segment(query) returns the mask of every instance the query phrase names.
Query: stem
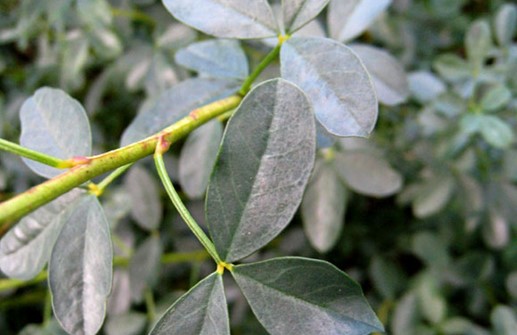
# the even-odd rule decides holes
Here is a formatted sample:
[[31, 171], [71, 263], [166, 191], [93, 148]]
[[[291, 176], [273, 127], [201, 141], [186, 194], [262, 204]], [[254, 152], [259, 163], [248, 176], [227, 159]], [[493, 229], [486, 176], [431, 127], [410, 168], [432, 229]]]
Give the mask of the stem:
[[152, 324], [154, 321], [156, 317], [156, 307], [152, 289], [148, 288], [145, 291], [145, 302], [147, 311], [147, 315], [149, 323]]
[[27, 148], [4, 139], [0, 139], [0, 150], [3, 150], [19, 156], [21, 156], [32, 160], [52, 167], [61, 169], [68, 168], [73, 166], [70, 162], [47, 155]]
[[107, 187], [116, 179], [127, 171], [133, 164], [132, 163], [127, 165], [126, 165], [119, 168], [114, 171], [108, 176], [104, 179], [98, 184], [93, 184], [93, 183], [89, 185], [90, 191], [98, 197], [102, 195]]
[[155, 162], [159, 176], [173, 204], [190, 229], [217, 264], [222, 263], [222, 261], [218, 255], [212, 242], [197, 223], [183, 203], [180, 197], [176, 191], [167, 173], [163, 159], [163, 149], [167, 146], [160, 142], [157, 147], [156, 152], [154, 156]]
[[140, 11], [134, 10], [128, 10], [117, 8], [111, 8], [111, 12], [113, 16], [118, 17], [126, 17], [131, 19], [131, 20], [144, 23], [148, 25], [152, 28], [154, 28], [156, 24], [155, 20], [150, 16]]
[[267, 67], [271, 62], [277, 58], [280, 53], [281, 47], [284, 41], [283, 39], [279, 39], [279, 43], [277, 45], [259, 64], [252, 73], [245, 81], [239, 91], [240, 96], [245, 96], [250, 90], [253, 83], [258, 77]]
[[[242, 99], [242, 96], [234, 95], [194, 110], [187, 116], [158, 133], [143, 140], [106, 153], [88, 158], [86, 163], [75, 167], [54, 178], [34, 187], [27, 191], [15, 197], [0, 204], [0, 227], [5, 226], [8, 221], [14, 224], [14, 221], [76, 187], [102, 174], [134, 162], [154, 153], [159, 138], [163, 137], [168, 143], [173, 143], [208, 121], [238, 106]], [[5, 231], [5, 228], [0, 230]]]
[[50, 289], [47, 290], [47, 295], [45, 301], [43, 317], [43, 323], [46, 327], [51, 320], [52, 316], [52, 299]]

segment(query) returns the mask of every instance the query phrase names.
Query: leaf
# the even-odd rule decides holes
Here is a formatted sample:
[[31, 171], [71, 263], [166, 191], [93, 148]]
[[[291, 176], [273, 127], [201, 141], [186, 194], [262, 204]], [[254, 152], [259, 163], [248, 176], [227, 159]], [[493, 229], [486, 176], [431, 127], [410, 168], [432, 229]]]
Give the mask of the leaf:
[[384, 104], [390, 106], [396, 105], [405, 101], [409, 95], [409, 86], [406, 74], [401, 63], [386, 51], [381, 49], [366, 45], [355, 44], [350, 47], [358, 56], [362, 60], [372, 79], [379, 101]]
[[226, 78], [245, 79], [249, 73], [248, 62], [247, 58], [238, 41], [230, 40], [209, 40], [192, 44], [185, 48], [178, 51], [175, 56], [176, 63], [201, 74], [205, 74], [217, 78]]
[[102, 325], [105, 315], [106, 300], [110, 292], [112, 276], [112, 263], [113, 259], [109, 226], [97, 198], [90, 196], [81, 199], [65, 224], [54, 247], [49, 264], [49, 284], [52, 294], [52, 301], [54, 313], [64, 330], [71, 334], [84, 335], [92, 335], [97, 333]]
[[159, 131], [186, 116], [190, 111], [221, 98], [227, 97], [238, 90], [240, 86], [238, 82], [228, 79], [218, 79], [196, 78], [184, 81], [172, 87], [161, 94], [150, 107], [142, 111], [137, 116], [123, 134], [121, 142], [122, 146], [124, 146], [143, 139]]
[[111, 24], [112, 20], [112, 12], [109, 3], [105, 0], [77, 0], [77, 9], [79, 17], [83, 24], [92, 27], [101, 27], [106, 26]]
[[454, 189], [454, 182], [451, 178], [445, 177], [438, 177], [430, 180], [423, 184], [413, 203], [413, 212], [415, 216], [421, 219], [431, 216], [437, 213], [446, 206], [451, 196]]
[[402, 176], [390, 166], [387, 161], [370, 153], [358, 151], [346, 151], [348, 152], [336, 154], [335, 163], [334, 165], [339, 175], [348, 186], [353, 190], [361, 194], [378, 197], [383, 197], [393, 195], [401, 189], [402, 185]]
[[310, 105], [305, 96], [297, 87], [282, 79], [275, 79], [259, 85], [248, 94], [229, 122], [207, 192], [206, 211], [207, 221], [216, 248], [221, 258], [230, 263], [249, 255], [265, 245], [281, 232], [290, 221], [302, 199], [304, 189], [312, 169], [315, 155], [315, 127]]
[[437, 57], [433, 64], [433, 66], [440, 76], [444, 78], [449, 81], [454, 82], [462, 81], [468, 79], [471, 75], [471, 70], [468, 64], [465, 60], [454, 54], [448, 54], [444, 54]]
[[328, 10], [328, 24], [331, 37], [341, 42], [346, 42], [358, 36], [391, 4], [391, 0], [351, 0], [347, 1], [339, 0], [331, 0]]
[[139, 335], [144, 332], [147, 321], [147, 317], [144, 313], [129, 312], [129, 313], [120, 315], [116, 315], [109, 318], [106, 323], [105, 328], [105, 333], [108, 335]]
[[69, 209], [75, 207], [75, 204], [83, 193], [77, 190], [73, 190], [42, 207], [30, 214], [26, 216], [0, 240], [0, 268], [8, 277], [24, 280], [29, 280], [35, 277], [43, 268], [49, 259], [53, 247], [62, 227], [70, 212]]
[[315, 334], [321, 334], [323, 329], [329, 334], [366, 335], [376, 331], [383, 331], [383, 327], [368, 304], [358, 284], [351, 279], [344, 273], [329, 263], [316, 260], [290, 257], [273, 259], [263, 262], [236, 266], [232, 273], [257, 318], [270, 334], [274, 335]]
[[486, 111], [495, 111], [504, 107], [511, 101], [512, 97], [512, 93], [506, 86], [502, 85], [497, 85], [490, 88], [483, 96], [480, 103], [482, 109]]
[[214, 120], [197, 129], [189, 135], [182, 149], [179, 160], [179, 181], [183, 190], [191, 199], [202, 198], [206, 191], [212, 170], [216, 160], [219, 147], [223, 133], [223, 126], [218, 120]]
[[409, 291], [399, 300], [395, 308], [392, 319], [392, 326], [391, 326], [393, 334], [419, 334], [416, 329], [421, 319], [421, 315], [418, 306], [417, 296], [413, 291]]
[[431, 73], [426, 71], [418, 71], [412, 73], [408, 75], [409, 85], [410, 91], [415, 98], [420, 102], [424, 103], [430, 101], [434, 99], [446, 91], [446, 87], [444, 83], [437, 77]]
[[130, 282], [131, 296], [133, 301], [140, 304], [143, 300], [145, 290], [153, 288], [158, 281], [158, 277], [160, 268], [160, 263], [163, 250], [159, 236], [154, 234], [149, 237], [140, 245], [131, 258], [129, 265]]
[[162, 214], [163, 208], [159, 194], [160, 189], [156, 181], [145, 168], [139, 166], [135, 166], [131, 168], [124, 181], [131, 201], [131, 215], [141, 228], [150, 231], [157, 229], [162, 221]]
[[283, 44], [281, 52], [281, 69], [282, 77], [298, 85], [307, 95], [311, 101], [317, 118], [324, 127], [331, 133], [338, 136], [368, 136], [375, 124], [377, 118], [378, 108], [373, 84], [363, 64], [351, 49], [330, 39], [318, 38], [292, 38]]
[[278, 28], [271, 8], [266, 0], [249, 0], [245, 2], [238, 0], [161, 0], [169, 12], [178, 20], [190, 26], [207, 34], [223, 38], [231, 38], [244, 39], [263, 38], [276, 36], [278, 32]]
[[391, 262], [377, 254], [372, 260], [369, 267], [369, 276], [371, 277], [372, 283], [376, 290], [381, 294], [384, 299], [394, 300], [398, 293], [406, 287], [407, 281], [404, 272], [395, 262]]
[[108, 60], [115, 58], [120, 55], [123, 51], [123, 47], [122, 43], [120, 39], [112, 30], [105, 28], [99, 27], [88, 30], [88, 36], [91, 44], [96, 53], [100, 58]]
[[423, 261], [430, 267], [435, 267], [440, 269], [444, 269], [450, 262], [450, 258], [448, 253], [447, 246], [444, 241], [434, 234], [427, 232], [421, 232], [414, 235], [411, 242], [411, 249], [415, 255], [419, 257]]
[[216, 273], [213, 273], [195, 286], [172, 305], [157, 323], [149, 335], [219, 335], [230, 334], [226, 299], [224, 293], [222, 277]]
[[492, 248], [498, 250], [505, 248], [510, 242], [511, 238], [511, 233], [509, 223], [506, 217], [496, 210], [492, 209], [489, 214], [488, 222], [484, 222], [484, 226], [482, 232], [482, 236], [486, 244]]
[[[84, 109], [79, 102], [61, 90], [44, 87], [36, 91], [34, 95], [25, 101], [20, 111], [20, 115], [22, 131], [19, 144], [26, 147], [60, 159], [67, 159], [77, 156], [90, 156], [92, 144], [89, 122]], [[64, 171], [27, 159], [23, 158], [28, 167], [36, 173], [47, 178], [53, 178]]]
[[332, 165], [328, 162], [318, 160], [304, 195], [301, 207], [301, 211], [305, 232], [312, 246], [317, 250], [322, 253], [329, 251], [337, 242], [340, 236], [344, 222], [344, 217], [348, 195], [346, 189], [340, 180]]
[[437, 279], [431, 274], [425, 272], [417, 281], [416, 293], [421, 313], [423, 317], [427, 319], [430, 323], [435, 325], [443, 322], [447, 312], [447, 304], [438, 287]]
[[495, 22], [495, 35], [499, 44], [502, 46], [507, 46], [511, 43], [517, 29], [517, 7], [513, 4], [507, 3], [502, 5], [496, 15]]
[[502, 305], [498, 305], [492, 312], [490, 318], [495, 331], [495, 334], [500, 335], [510, 335], [514, 334], [517, 327], [517, 317], [515, 313], [515, 310], [508, 306]]
[[300, 29], [312, 20], [326, 7], [330, 0], [282, 0], [282, 4], [284, 25], [287, 34], [291, 34]]
[[471, 25], [468, 30], [465, 39], [465, 45], [468, 58], [472, 65], [478, 70], [480, 69], [489, 53], [492, 46], [491, 41], [491, 37], [490, 26], [486, 21], [482, 20], [478, 20]]
[[505, 149], [509, 147], [513, 142], [514, 138], [514, 134], [512, 128], [500, 118], [492, 115], [481, 115], [482, 118], [480, 132], [483, 137], [488, 143], [494, 147], [501, 149]]

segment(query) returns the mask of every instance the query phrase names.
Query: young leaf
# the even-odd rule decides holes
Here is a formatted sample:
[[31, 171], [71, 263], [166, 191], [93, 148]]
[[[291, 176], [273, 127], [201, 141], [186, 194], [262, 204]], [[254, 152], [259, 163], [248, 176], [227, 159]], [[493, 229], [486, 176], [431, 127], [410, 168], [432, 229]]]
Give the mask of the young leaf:
[[490, 51], [491, 46], [491, 36], [490, 27], [488, 23], [483, 20], [479, 20], [474, 23], [470, 26], [465, 38], [465, 45], [468, 58], [471, 63], [475, 68], [475, 69], [479, 70], [485, 60], [485, 59]]
[[[22, 129], [20, 140], [21, 145], [57, 158], [68, 159], [77, 156], [90, 156], [92, 144], [90, 128], [86, 113], [80, 103], [61, 90], [45, 87], [36, 91], [34, 95], [24, 102], [20, 112], [21, 125]], [[49, 178], [54, 177], [64, 171], [23, 158], [24, 162], [35, 172], [40, 175]]]
[[63, 228], [54, 247], [49, 264], [49, 284], [52, 294], [53, 309], [56, 317], [64, 329], [71, 334], [95, 335], [102, 325], [105, 315], [106, 300], [110, 292], [112, 276], [112, 262], [113, 258], [109, 226], [102, 209], [96, 197], [88, 196], [81, 199], [68, 219]]
[[291, 34], [296, 31], [300, 29], [309, 22], [317, 16], [328, 4], [329, 0], [282, 0], [283, 15], [284, 25], [286, 33]]
[[219, 146], [223, 133], [223, 126], [218, 120], [214, 120], [201, 127], [190, 134], [185, 143], [180, 155], [179, 162], [179, 181], [183, 190], [191, 199], [202, 198], [206, 191], [212, 169], [215, 163]]
[[62, 227], [75, 203], [83, 193], [77, 190], [73, 190], [37, 210], [25, 217], [11, 230], [0, 240], [0, 268], [7, 276], [23, 280], [29, 280], [34, 277], [43, 269], [49, 258], [54, 245]]
[[237, 282], [258, 319], [271, 335], [292, 335], [296, 334], [313, 335], [322, 334], [322, 330], [328, 334], [366, 335], [376, 331], [383, 331], [383, 327], [368, 304], [358, 284], [351, 279], [344, 273], [329, 263], [316, 260], [291, 257], [270, 260], [263, 262], [236, 266], [232, 274]]
[[250, 92], [229, 122], [207, 192], [206, 213], [210, 231], [216, 248], [221, 258], [230, 263], [249, 255], [265, 245], [281, 232], [290, 221], [301, 201], [304, 189], [312, 169], [315, 153], [315, 127], [310, 105], [302, 91], [292, 84], [282, 79], [266, 81]]
[[488, 111], [494, 111], [504, 107], [511, 101], [512, 97], [512, 93], [506, 86], [502, 85], [497, 85], [490, 88], [483, 96], [480, 103], [483, 110]]
[[131, 259], [129, 266], [130, 282], [131, 296], [133, 301], [140, 303], [143, 301], [145, 290], [152, 288], [157, 283], [159, 278], [160, 262], [163, 250], [160, 239], [158, 235], [153, 234], [142, 243], [135, 252]]
[[336, 154], [335, 167], [341, 177], [351, 189], [361, 194], [378, 197], [383, 197], [393, 195], [401, 189], [402, 185], [402, 176], [396, 171], [383, 159], [367, 152], [353, 151]]
[[339, 238], [344, 222], [344, 217], [347, 200], [347, 193], [346, 189], [339, 178], [332, 165], [322, 160], [318, 160], [304, 195], [301, 207], [302, 218], [305, 231], [310, 242], [315, 249], [323, 253], [328, 251], [335, 245]]
[[341, 42], [345, 42], [358, 36], [391, 4], [391, 0], [351, 0], [347, 1], [339, 0], [331, 0], [328, 10], [328, 24], [331, 37]]
[[498, 43], [502, 46], [506, 46], [510, 44], [515, 33], [517, 29], [517, 6], [508, 3], [503, 5], [497, 13], [495, 21], [495, 33]]
[[483, 115], [482, 118], [480, 132], [484, 139], [491, 145], [497, 148], [504, 149], [509, 147], [513, 142], [514, 138], [514, 134], [512, 128], [500, 118], [492, 115]]
[[266, 0], [250, 0], [246, 1], [236, 0], [161, 0], [167, 9], [175, 18], [184, 23], [207, 34], [223, 38], [233, 38], [244, 39], [263, 38], [275, 36], [279, 31], [271, 8]]
[[172, 87], [161, 94], [157, 100], [148, 108], [139, 113], [130, 125], [125, 131], [122, 137], [121, 144], [124, 146], [140, 140], [157, 132], [184, 117], [191, 111], [203, 105], [221, 98], [227, 97], [238, 90], [240, 85], [237, 81], [229, 79], [218, 79], [196, 78], [184, 81]]
[[281, 69], [282, 77], [298, 85], [307, 95], [311, 101], [317, 118], [324, 127], [331, 133], [338, 136], [368, 136], [374, 127], [377, 118], [378, 106], [373, 84], [363, 64], [351, 49], [330, 39], [320, 38], [292, 38], [283, 45], [281, 53]]
[[217, 78], [226, 78], [245, 79], [249, 73], [248, 62], [246, 55], [240, 46], [239, 42], [232, 40], [210, 40], [192, 44], [185, 48], [178, 51], [175, 56], [176, 63], [190, 69], [202, 74]]
[[221, 335], [230, 334], [226, 299], [224, 293], [222, 278], [219, 274], [213, 273], [195, 286], [172, 305], [157, 323], [149, 335], [210, 335], [214, 334]]
[[447, 53], [437, 57], [433, 64], [433, 66], [440, 75], [442, 77], [449, 81], [454, 82], [463, 81], [467, 79], [471, 76], [471, 70], [468, 63], [462, 58], [461, 58], [455, 54]]
[[151, 176], [147, 170], [139, 166], [135, 166], [131, 168], [124, 181], [131, 200], [131, 215], [139, 226], [144, 229], [150, 231], [158, 228], [162, 219], [162, 205], [159, 193], [160, 189], [155, 179]]
[[406, 74], [402, 65], [399, 61], [392, 56], [387, 52], [381, 49], [366, 45], [356, 44], [350, 47], [359, 57], [363, 61], [365, 66], [372, 78], [378, 98], [380, 102], [390, 106], [396, 105], [405, 101], [409, 95], [409, 86]]

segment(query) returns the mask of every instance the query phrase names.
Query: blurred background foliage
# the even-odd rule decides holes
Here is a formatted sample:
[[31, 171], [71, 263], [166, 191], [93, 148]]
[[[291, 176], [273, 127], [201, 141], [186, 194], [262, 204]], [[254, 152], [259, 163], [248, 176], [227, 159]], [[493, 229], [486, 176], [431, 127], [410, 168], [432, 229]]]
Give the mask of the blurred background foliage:
[[[285, 232], [252, 259], [256, 260], [281, 255], [302, 255], [330, 260], [358, 281], [390, 334], [399, 335], [508, 335], [517, 333], [517, 151], [514, 134], [517, 126], [517, 6], [501, 0], [396, 0], [355, 42], [381, 48], [393, 55], [407, 74], [407, 91], [397, 103], [382, 103], [375, 134], [368, 140], [341, 139], [322, 144], [313, 176], [299, 214]], [[168, 88], [194, 74], [175, 61], [176, 52], [194, 42], [211, 38], [174, 21], [158, 0], [3, 0], [0, 4], [0, 137], [14, 141], [19, 140], [19, 109], [24, 100], [42, 86], [60, 87], [82, 102], [91, 118], [95, 153], [117, 148], [122, 134], [136, 114]], [[143, 334], [166, 307], [214, 267], [166, 199], [148, 160], [143, 160], [101, 198], [112, 227], [117, 261], [104, 334]], [[0, 334], [60, 334], [59, 327], [49, 314], [47, 285], [41, 280], [11, 288], [0, 285]], [[181, 166], [191, 169], [201, 160], [205, 165], [195, 178], [206, 178], [210, 154], [198, 152], [220, 138], [220, 130], [208, 128], [174, 147], [166, 160], [175, 181], [183, 187], [185, 200], [199, 223], [204, 221], [202, 193]], [[25, 167], [16, 156], [0, 154], [0, 202], [42, 181]], [[227, 291], [234, 334], [264, 334], [236, 287], [228, 284]], [[268, 50], [268, 44], [255, 41], [242, 43], [252, 69]], [[319, 19], [319, 30], [305, 33], [324, 35], [329, 29], [324, 11]], [[265, 76], [277, 76], [277, 70], [273, 67]]]

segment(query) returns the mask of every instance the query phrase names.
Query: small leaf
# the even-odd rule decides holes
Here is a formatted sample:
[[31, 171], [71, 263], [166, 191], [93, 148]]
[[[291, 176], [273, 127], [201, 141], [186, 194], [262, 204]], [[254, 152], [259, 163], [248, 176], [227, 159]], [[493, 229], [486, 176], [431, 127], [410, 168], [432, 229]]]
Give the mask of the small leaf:
[[210, 176], [216, 160], [219, 147], [223, 133], [223, 126], [218, 120], [214, 120], [197, 129], [189, 135], [182, 149], [179, 160], [179, 181], [183, 190], [191, 199], [202, 198], [206, 191]]
[[508, 46], [511, 42], [514, 35], [517, 29], [517, 8], [514, 4], [506, 3], [499, 10], [496, 15], [495, 22], [495, 33], [498, 43], [502, 46]]
[[[60, 159], [67, 159], [77, 156], [90, 156], [92, 143], [89, 122], [84, 109], [79, 102], [61, 90], [45, 87], [36, 91], [34, 95], [24, 102], [20, 112], [22, 131], [19, 144], [26, 147]], [[40, 175], [49, 178], [56, 176], [64, 171], [24, 158], [24, 162], [35, 172]]]
[[437, 77], [431, 73], [426, 71], [420, 71], [412, 73], [408, 76], [410, 91], [415, 98], [419, 101], [424, 103], [430, 101], [434, 99], [446, 91], [446, 87], [444, 83]]
[[482, 118], [480, 132], [484, 139], [491, 145], [497, 148], [504, 149], [508, 148], [513, 142], [514, 138], [514, 134], [512, 128], [500, 118], [492, 115], [483, 115]]
[[419, 191], [413, 203], [413, 211], [415, 216], [422, 219], [436, 214], [446, 206], [451, 196], [454, 189], [453, 179], [445, 177], [442, 178], [437, 177], [426, 182]]
[[35, 277], [43, 268], [49, 259], [54, 245], [57, 239], [62, 227], [70, 212], [75, 206], [75, 204], [83, 193], [77, 190], [73, 190], [42, 207], [25, 217], [11, 230], [0, 240], [0, 268], [8, 277], [24, 280], [29, 280]]
[[418, 280], [416, 291], [419, 305], [422, 316], [428, 320], [432, 324], [438, 324], [444, 320], [447, 312], [447, 305], [445, 300], [439, 290], [437, 279], [431, 275], [426, 273], [421, 276]]
[[414, 254], [420, 258], [423, 261], [430, 267], [435, 267], [440, 269], [444, 269], [450, 262], [450, 258], [448, 253], [447, 246], [442, 239], [435, 235], [431, 233], [425, 232], [421, 232], [415, 235], [414, 234], [411, 244], [411, 248]]
[[109, 226], [97, 198], [90, 196], [81, 199], [65, 224], [59, 236], [52, 253], [49, 265], [49, 284], [52, 294], [52, 301], [54, 313], [61, 325], [68, 333], [82, 335], [93, 335], [98, 332], [104, 320], [106, 300], [110, 292], [112, 276], [112, 263], [113, 259]]
[[197, 108], [221, 98], [227, 97], [238, 90], [240, 86], [238, 82], [228, 79], [218, 79], [196, 78], [183, 81], [162, 93], [150, 107], [141, 111], [125, 131], [122, 137], [121, 144], [124, 146], [143, 139], [161, 130], [188, 115], [188, 113]]
[[393, 195], [401, 189], [402, 185], [402, 176], [389, 165], [385, 160], [370, 153], [357, 151], [346, 151], [348, 152], [336, 154], [335, 167], [341, 177], [351, 189], [361, 194], [378, 197], [383, 197]]
[[232, 274], [245, 296], [257, 318], [271, 335], [292, 335], [296, 334], [313, 335], [322, 334], [322, 330], [329, 334], [366, 335], [376, 331], [383, 331], [383, 327], [368, 304], [358, 284], [337, 268], [326, 262], [316, 260], [290, 257], [291, 258], [279, 258], [263, 262], [236, 266]]
[[178, 51], [175, 56], [176, 63], [201, 74], [205, 74], [217, 78], [228, 78], [245, 79], [249, 73], [248, 62], [246, 55], [240, 46], [239, 42], [232, 40], [210, 40], [192, 44], [185, 48]]
[[380, 256], [375, 256], [370, 264], [369, 273], [372, 283], [377, 291], [386, 299], [392, 300], [395, 299], [396, 295], [405, 288], [407, 282], [403, 271], [395, 262], [391, 262]]
[[92, 27], [100, 27], [110, 25], [112, 21], [112, 12], [109, 3], [105, 0], [77, 0], [77, 9], [79, 16], [80, 20], [86, 25]]
[[413, 291], [409, 291], [399, 300], [395, 308], [392, 319], [392, 324], [391, 328], [393, 334], [419, 334], [417, 330], [416, 330], [419, 324], [421, 319], [421, 315], [418, 306], [417, 296]]
[[224, 293], [222, 277], [215, 272], [200, 282], [173, 304], [156, 324], [156, 325], [149, 335], [229, 335], [230, 333], [226, 299]]
[[316, 165], [304, 195], [301, 207], [304, 228], [308, 238], [314, 248], [320, 252], [324, 253], [328, 251], [337, 243], [344, 224], [344, 217], [347, 200], [347, 192], [333, 168], [332, 164], [319, 160]]
[[491, 41], [491, 37], [490, 26], [486, 21], [482, 20], [478, 20], [470, 26], [467, 32], [465, 39], [465, 45], [468, 58], [472, 65], [478, 70], [480, 69], [489, 53], [492, 46]]
[[359, 57], [363, 62], [371, 77], [377, 94], [377, 97], [381, 103], [391, 106], [399, 104], [405, 101], [409, 95], [409, 86], [406, 74], [401, 63], [385, 50], [366, 45], [355, 44], [350, 47]]
[[118, 315], [113, 316], [108, 319], [105, 326], [105, 331], [106, 335], [139, 335], [144, 332], [147, 321], [147, 316], [142, 313], [131, 312], [126, 314]]
[[437, 57], [433, 64], [433, 66], [440, 76], [451, 82], [456, 82], [468, 79], [471, 75], [471, 70], [468, 64], [465, 60], [454, 54], [444, 54]]
[[238, 0], [162, 0], [166, 8], [175, 18], [184, 23], [207, 34], [223, 38], [230, 38], [247, 39], [271, 37], [277, 35], [278, 29], [274, 15], [271, 8], [266, 0], [249, 0], [245, 2]]
[[123, 50], [123, 46], [121, 41], [119, 37], [111, 30], [106, 28], [101, 28], [97, 27], [87, 31], [88, 35], [91, 44], [95, 51], [96, 55], [104, 59], [111, 59], [115, 58], [121, 54]]
[[161, 223], [162, 217], [162, 205], [159, 193], [160, 189], [155, 179], [151, 176], [147, 170], [139, 166], [133, 166], [126, 176], [124, 182], [127, 188], [128, 193], [131, 200], [131, 215], [141, 228], [150, 231], [157, 229]]
[[511, 101], [512, 97], [512, 93], [506, 86], [502, 85], [497, 85], [490, 88], [483, 96], [480, 103], [483, 110], [488, 111], [495, 111], [504, 107]]
[[347, 1], [339, 0], [331, 0], [328, 11], [328, 24], [331, 37], [341, 42], [346, 42], [360, 35], [364, 30], [368, 28], [377, 17], [391, 4], [391, 0], [351, 0]]
[[495, 331], [495, 334], [500, 335], [510, 335], [515, 334], [515, 330], [517, 329], [517, 317], [514, 309], [508, 306], [502, 305], [498, 305], [492, 312], [490, 318]]
[[511, 237], [511, 233], [509, 223], [506, 217], [502, 215], [499, 211], [495, 210], [490, 210], [489, 219], [485, 224], [482, 231], [482, 235], [485, 242], [489, 246], [494, 249], [502, 249], [507, 246], [510, 241]]
[[143, 301], [144, 294], [146, 289], [152, 289], [158, 280], [158, 276], [160, 268], [160, 264], [162, 252], [162, 247], [160, 239], [157, 235], [153, 234], [144, 241], [137, 249], [132, 257], [129, 265], [130, 285], [132, 300], [138, 303]]
[[282, 0], [283, 16], [286, 33], [291, 34], [300, 29], [317, 16], [325, 7], [329, 2], [329, 0]]
[[315, 127], [310, 105], [306, 97], [297, 87], [282, 79], [278, 79], [265, 82], [254, 89], [247, 95], [229, 122], [208, 189], [206, 205], [206, 214], [209, 227], [215, 246], [221, 258], [230, 263], [249, 255], [265, 245], [281, 232], [290, 221], [302, 199], [304, 189], [312, 169], [315, 155]]
[[378, 106], [373, 84], [363, 64], [351, 49], [330, 39], [318, 38], [292, 38], [283, 44], [281, 55], [281, 69], [282, 77], [298, 85], [307, 95], [311, 101], [317, 118], [324, 127], [331, 133], [338, 136], [368, 136], [374, 127], [377, 118]]

